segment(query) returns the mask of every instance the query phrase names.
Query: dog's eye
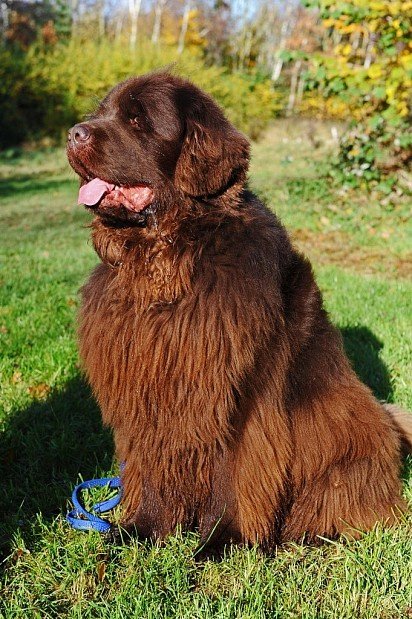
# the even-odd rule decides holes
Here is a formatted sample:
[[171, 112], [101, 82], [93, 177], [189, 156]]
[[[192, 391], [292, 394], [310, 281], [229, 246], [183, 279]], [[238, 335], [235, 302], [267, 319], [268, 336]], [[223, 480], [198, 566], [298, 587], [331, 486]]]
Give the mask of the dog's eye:
[[139, 128], [140, 124], [139, 119], [138, 117], [134, 117], [129, 119], [130, 124], [134, 127]]

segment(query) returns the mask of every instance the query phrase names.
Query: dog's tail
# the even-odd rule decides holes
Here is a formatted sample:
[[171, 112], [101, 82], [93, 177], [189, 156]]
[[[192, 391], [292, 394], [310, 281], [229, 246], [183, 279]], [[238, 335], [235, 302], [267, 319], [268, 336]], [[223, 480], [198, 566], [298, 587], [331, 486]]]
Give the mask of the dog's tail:
[[412, 413], [406, 411], [395, 405], [384, 403], [383, 405], [385, 409], [389, 414], [396, 429], [401, 439], [402, 449], [405, 454], [412, 453]]

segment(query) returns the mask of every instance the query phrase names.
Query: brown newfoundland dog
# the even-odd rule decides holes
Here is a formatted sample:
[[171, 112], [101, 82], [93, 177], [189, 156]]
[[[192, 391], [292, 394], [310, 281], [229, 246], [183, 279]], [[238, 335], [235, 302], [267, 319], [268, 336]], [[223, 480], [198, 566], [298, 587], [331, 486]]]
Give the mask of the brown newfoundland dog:
[[258, 544], [267, 549], [283, 541], [304, 539], [310, 542], [370, 528], [379, 520], [390, 524], [404, 508], [399, 480], [401, 427], [410, 424], [384, 408], [354, 374], [343, 351], [341, 337], [328, 319], [309, 262], [295, 250], [279, 220], [245, 186], [249, 157], [249, 141], [230, 124], [214, 101], [191, 83], [165, 72], [130, 79], [114, 87], [87, 121], [71, 128], [68, 141], [68, 159], [82, 181], [78, 200], [93, 211], [92, 240], [101, 261], [82, 290], [79, 337], [82, 361], [105, 422], [113, 430], [117, 456], [124, 463], [124, 525], [145, 538], [162, 538], [180, 526], [184, 529], [199, 528], [203, 545], [216, 549], [227, 543]]

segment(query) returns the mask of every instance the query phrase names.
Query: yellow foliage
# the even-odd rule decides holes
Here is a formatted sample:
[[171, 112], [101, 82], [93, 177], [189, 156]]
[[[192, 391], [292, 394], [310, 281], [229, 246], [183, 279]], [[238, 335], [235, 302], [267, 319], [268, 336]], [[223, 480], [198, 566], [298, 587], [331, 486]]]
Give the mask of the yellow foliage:
[[371, 2], [370, 3], [370, 8], [374, 11], [381, 12], [379, 11], [384, 11], [386, 8], [386, 3], [384, 2], [377, 2], [373, 1]]
[[59, 110], [52, 107], [47, 111], [50, 116], [49, 125], [58, 128], [79, 120], [94, 109], [98, 100], [116, 83], [129, 77], [173, 65], [173, 71], [189, 78], [214, 96], [225, 109], [226, 113], [238, 128], [254, 138], [258, 136], [275, 113], [282, 107], [278, 96], [274, 91], [269, 80], [257, 83], [252, 77], [239, 74], [229, 74], [223, 67], [206, 67], [199, 55], [187, 49], [179, 56], [175, 47], [163, 45], [153, 46], [148, 40], [140, 40], [136, 50], [130, 51], [127, 41], [113, 42], [79, 41], [74, 39], [67, 45], [57, 45], [51, 50], [40, 47], [33, 47], [27, 54], [27, 68], [25, 79], [30, 88], [40, 89], [45, 84], [51, 101], [54, 93], [64, 94], [64, 111], [69, 118], [59, 118]]
[[399, 56], [399, 61], [406, 71], [412, 71], [412, 53], [407, 52]]
[[[403, 161], [399, 157], [399, 149], [410, 149], [412, 144], [407, 121], [410, 114], [412, 78], [412, 0], [317, 0], [324, 17], [323, 24], [328, 29], [332, 28], [339, 37], [339, 44], [335, 46], [332, 52], [318, 54], [311, 70], [312, 83], [318, 91], [305, 98], [304, 104], [307, 108], [318, 109], [324, 114], [337, 113], [353, 121], [353, 128], [340, 152], [340, 169], [344, 178], [365, 176], [369, 182], [380, 179], [381, 172], [378, 164], [382, 157], [398, 158], [401, 166]], [[353, 35], [360, 33], [367, 34], [363, 39]], [[368, 163], [367, 167], [362, 167], [361, 162]], [[369, 35], [375, 33], [373, 41]]]
[[391, 15], [396, 15], [402, 10], [401, 6], [401, 2], [389, 2], [388, 4], [387, 2], [387, 7]]
[[362, 33], [365, 30], [363, 26], [359, 24], [353, 23], [347, 25], [340, 29], [341, 34], [352, 34], [356, 32]]
[[367, 76], [373, 80], [378, 78], [382, 76], [383, 70], [382, 72], [382, 68], [379, 64], [375, 63], [370, 66], [370, 67], [367, 71]]
[[409, 112], [409, 110], [408, 105], [404, 102], [402, 102], [398, 104], [398, 113], [401, 117], [405, 117], [408, 116]]
[[312, 92], [305, 95], [300, 105], [300, 111], [305, 114], [315, 115], [317, 117], [322, 118], [326, 117], [339, 119], [341, 120], [348, 119], [351, 115], [349, 107], [339, 97], [324, 98], [321, 93], [316, 93]]

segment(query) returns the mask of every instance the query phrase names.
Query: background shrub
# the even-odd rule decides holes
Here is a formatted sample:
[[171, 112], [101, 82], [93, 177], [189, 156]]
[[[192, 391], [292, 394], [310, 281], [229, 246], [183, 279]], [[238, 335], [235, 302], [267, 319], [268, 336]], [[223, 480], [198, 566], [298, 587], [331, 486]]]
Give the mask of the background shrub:
[[309, 0], [306, 5], [318, 8], [323, 29], [328, 31], [331, 40], [338, 41], [328, 53], [317, 52], [312, 55], [307, 84], [308, 90], [327, 101], [342, 104], [339, 108], [342, 116], [351, 119], [349, 129], [342, 139], [341, 146], [334, 172], [339, 181], [351, 185], [371, 185], [380, 182], [380, 188], [389, 193], [396, 181], [395, 172], [407, 169], [412, 161], [411, 101], [412, 85], [412, 0], [348, 0], [344, 2], [329, 0]]
[[269, 121], [280, 108], [279, 99], [269, 81], [252, 75], [230, 74], [225, 67], [206, 66], [200, 57], [187, 52], [178, 57], [174, 47], [154, 46], [148, 42], [143, 42], [131, 53], [127, 44], [104, 41], [81, 41], [75, 39], [66, 44], [60, 43], [50, 48], [43, 44], [32, 45], [25, 54], [17, 51], [2, 49], [0, 53], [0, 104], [2, 111], [0, 118], [1, 148], [24, 140], [45, 137], [60, 139], [66, 134], [67, 128], [93, 110], [99, 100], [114, 84], [131, 76], [166, 67], [191, 79], [211, 94], [224, 108], [231, 121], [241, 130], [253, 138], [258, 137]]

